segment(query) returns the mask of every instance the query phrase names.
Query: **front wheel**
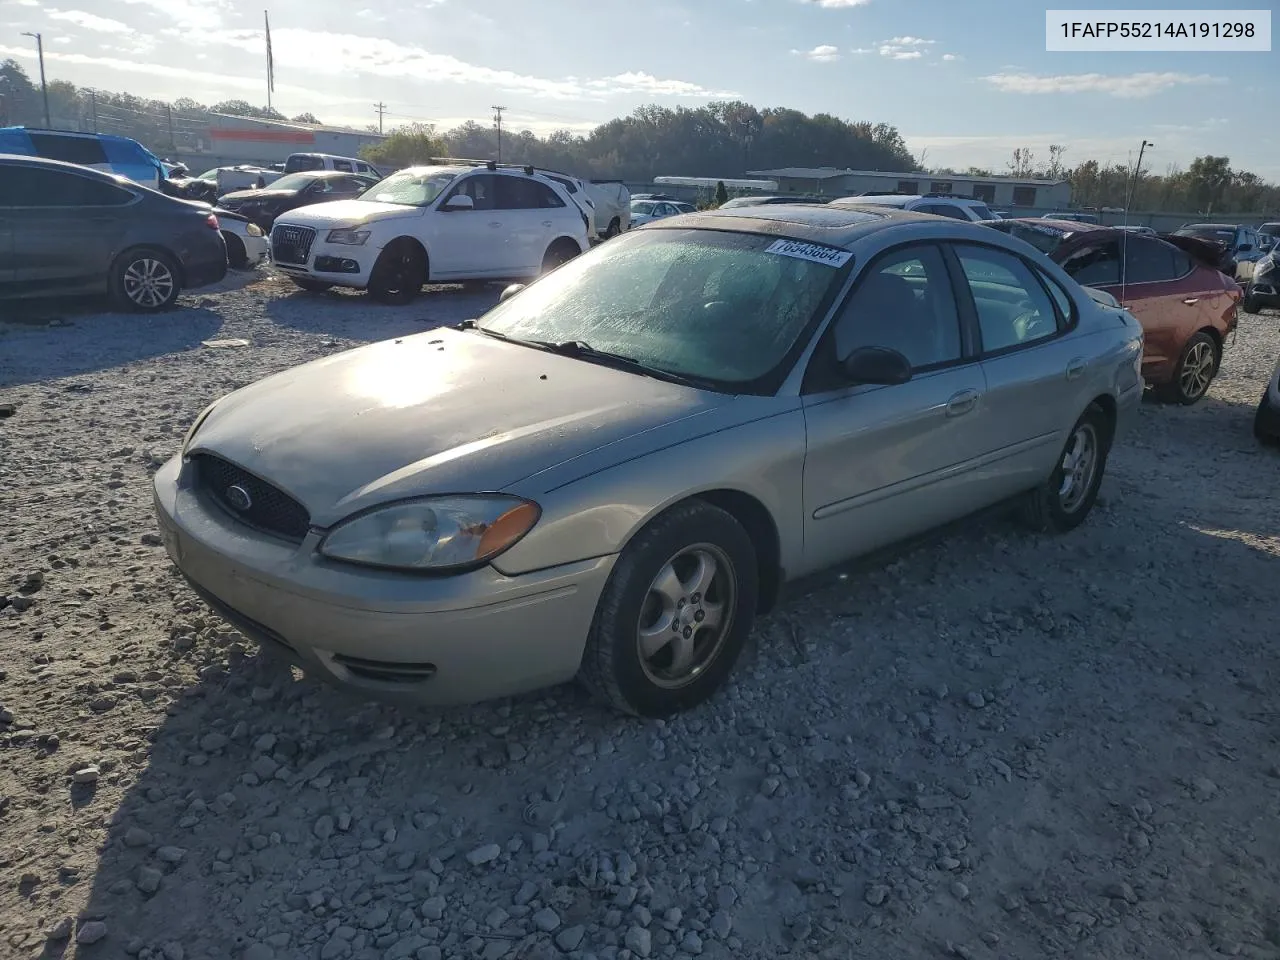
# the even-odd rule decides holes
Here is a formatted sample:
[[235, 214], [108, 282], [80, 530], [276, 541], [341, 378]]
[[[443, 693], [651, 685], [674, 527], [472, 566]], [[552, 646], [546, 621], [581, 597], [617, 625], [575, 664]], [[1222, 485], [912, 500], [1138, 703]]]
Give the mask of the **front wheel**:
[[127, 252], [119, 258], [113, 266], [110, 278], [110, 287], [113, 299], [121, 306], [136, 312], [157, 312], [172, 307], [181, 292], [180, 274], [176, 261], [167, 253], [157, 249], [143, 248]]
[[1217, 371], [1220, 360], [1218, 346], [1214, 339], [1206, 333], [1201, 332], [1194, 335], [1185, 346], [1170, 382], [1159, 387], [1157, 391], [1158, 396], [1166, 401], [1183, 405], [1193, 405], [1204, 397]]
[[751, 631], [758, 598], [758, 562], [750, 537], [730, 514], [702, 501], [689, 501], [664, 512], [633, 538], [623, 551], [600, 598], [580, 668], [579, 678], [599, 699], [621, 712], [646, 717], [666, 717], [704, 702], [724, 684]]
[[1258, 314], [1261, 309], [1253, 292], [1253, 286], [1251, 282], [1246, 288], [1244, 296], [1240, 303], [1240, 310], [1247, 314]]
[[612, 218], [605, 233], [605, 239], [611, 239], [617, 236], [622, 232], [619, 218]]
[[398, 305], [407, 304], [419, 295], [428, 277], [428, 266], [422, 250], [411, 243], [401, 241], [390, 244], [382, 251], [372, 271], [368, 285], [368, 293], [375, 299], [385, 304]]
[[1029, 494], [1022, 506], [1021, 518], [1028, 527], [1041, 532], [1067, 532], [1083, 523], [1095, 504], [1108, 457], [1112, 433], [1110, 420], [1099, 406], [1092, 404], [1072, 428], [1056, 467], [1045, 483]]

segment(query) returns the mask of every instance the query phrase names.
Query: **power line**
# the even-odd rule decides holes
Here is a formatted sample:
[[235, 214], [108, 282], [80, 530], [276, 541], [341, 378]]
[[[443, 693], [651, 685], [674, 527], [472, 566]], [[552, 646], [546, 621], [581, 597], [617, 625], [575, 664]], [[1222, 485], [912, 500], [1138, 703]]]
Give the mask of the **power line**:
[[502, 131], [502, 112], [506, 110], [505, 106], [494, 106], [490, 107], [495, 111], [494, 116], [497, 132], [497, 161], [501, 163]]
[[379, 118], [378, 125], [378, 130], [380, 135], [383, 134], [383, 121], [384, 113], [386, 113], [386, 104], [380, 101], [373, 106], [377, 110]]

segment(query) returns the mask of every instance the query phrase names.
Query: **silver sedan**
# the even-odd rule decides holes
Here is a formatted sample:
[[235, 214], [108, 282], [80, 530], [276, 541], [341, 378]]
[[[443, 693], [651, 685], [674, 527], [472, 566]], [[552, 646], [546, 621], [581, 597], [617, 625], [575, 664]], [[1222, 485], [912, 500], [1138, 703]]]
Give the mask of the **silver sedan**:
[[321, 677], [375, 696], [437, 704], [476, 702], [580, 678], [606, 702], [632, 715], [665, 716], [703, 701], [725, 681], [759, 614], [771, 608], [781, 584], [1007, 500], [1041, 530], [1068, 531], [1084, 520], [1094, 503], [1110, 449], [1140, 404], [1142, 331], [1128, 312], [1096, 299], [1031, 246], [976, 224], [877, 207], [779, 205], [669, 218], [601, 245], [508, 297], [477, 321], [351, 350], [277, 374], [219, 399], [200, 415], [178, 454], [154, 477], [155, 505], [170, 557], [204, 599], [241, 631]]

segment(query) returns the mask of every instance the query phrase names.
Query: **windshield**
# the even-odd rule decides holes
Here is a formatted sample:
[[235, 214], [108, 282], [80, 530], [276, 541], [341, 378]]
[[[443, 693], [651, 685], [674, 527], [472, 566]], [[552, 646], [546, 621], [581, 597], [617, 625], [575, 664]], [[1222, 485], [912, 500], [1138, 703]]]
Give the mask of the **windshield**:
[[993, 220], [997, 219], [988, 207], [983, 203], [973, 203], [970, 208], [979, 219], [984, 220]]
[[357, 197], [358, 200], [421, 207], [427, 206], [436, 200], [445, 189], [457, 177], [457, 173], [437, 169], [406, 170], [395, 173], [378, 182]]
[[598, 350], [620, 354], [662, 371], [739, 389], [777, 373], [840, 281], [849, 253], [833, 248], [784, 240], [774, 236], [706, 230], [655, 230], [625, 235], [578, 257], [489, 312], [478, 323], [479, 328], [512, 338], [553, 342], [581, 341]]
[[1046, 254], [1050, 254], [1073, 233], [1052, 227], [1007, 220], [996, 219], [987, 226], [1027, 242]]
[[271, 190], [300, 191], [306, 188], [317, 179], [314, 175], [303, 173], [293, 173], [278, 178], [267, 185]]
[[656, 205], [652, 202], [642, 201], [631, 202], [630, 208], [632, 213], [637, 214], [646, 215], [651, 214], [654, 210]]
[[1229, 244], [1233, 242], [1235, 237], [1235, 228], [1227, 227], [1199, 226], [1188, 226], [1175, 231], [1175, 235], [1186, 236], [1222, 241]]
[[218, 177], [218, 172], [219, 168], [213, 168], [202, 173], [197, 179], [204, 181], [216, 181]]

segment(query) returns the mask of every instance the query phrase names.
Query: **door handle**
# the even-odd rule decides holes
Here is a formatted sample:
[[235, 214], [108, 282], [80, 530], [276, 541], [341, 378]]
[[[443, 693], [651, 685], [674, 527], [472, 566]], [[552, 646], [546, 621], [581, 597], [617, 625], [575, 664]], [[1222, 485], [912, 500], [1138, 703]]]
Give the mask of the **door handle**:
[[1086, 368], [1086, 362], [1081, 358], [1073, 358], [1068, 364], [1066, 370], [1066, 379], [1071, 380], [1079, 378], [1084, 372]]
[[489, 223], [490, 228], [497, 228], [502, 226], [502, 223], [499, 221], [494, 221]]
[[977, 391], [971, 389], [958, 392], [951, 397], [946, 406], [946, 416], [950, 417], [963, 415], [969, 413], [976, 406], [979, 396]]
[[548, 227], [552, 226], [552, 221], [550, 220], [545, 220], [541, 222], [544, 227]]
[[1185, 305], [1193, 305], [1199, 302], [1199, 298], [1189, 298], [1182, 301]]

